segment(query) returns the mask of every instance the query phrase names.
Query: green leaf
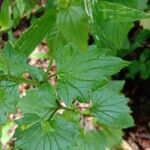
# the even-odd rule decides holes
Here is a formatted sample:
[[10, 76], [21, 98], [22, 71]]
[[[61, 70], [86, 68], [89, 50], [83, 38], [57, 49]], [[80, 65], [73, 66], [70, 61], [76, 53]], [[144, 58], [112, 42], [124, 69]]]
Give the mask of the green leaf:
[[[94, 9], [94, 14], [93, 12], [94, 20], [93, 28], [95, 35], [95, 39], [99, 47], [104, 48], [108, 48], [112, 50], [111, 53], [112, 54], [117, 54], [117, 50], [121, 49], [125, 40], [126, 40], [127, 36], [127, 35], [129, 31], [132, 26], [133, 23], [131, 22], [118, 22], [120, 21], [111, 22], [108, 20], [104, 20], [100, 18], [102, 17], [98, 17], [99, 15], [99, 9]], [[136, 5], [135, 0], [130, 0], [126, 1], [122, 0], [123, 1], [115, 0], [110, 0], [115, 4], [119, 3], [126, 6], [133, 7], [133, 9]], [[98, 5], [94, 6], [97, 7], [97, 6]], [[119, 13], [115, 14], [118, 15], [118, 14]]]
[[58, 49], [61, 45], [66, 45], [66, 43], [68, 43], [64, 38], [60, 31], [57, 29], [57, 26], [54, 26], [52, 30], [47, 36], [46, 38], [48, 43], [48, 46], [50, 50], [48, 53], [48, 56], [51, 57], [52, 56], [54, 51]]
[[23, 114], [23, 117], [17, 121], [16, 121], [19, 126], [23, 128], [21, 129], [26, 129], [32, 125], [38, 122], [39, 121], [40, 121], [39, 115], [38, 117], [37, 115], [33, 113], [34, 114], [30, 113], [31, 114], [25, 113], [27, 114]]
[[115, 22], [133, 22], [133, 21], [142, 19], [146, 18], [150, 18], [150, 15], [138, 10], [138, 9], [131, 8], [123, 5], [121, 4], [113, 3], [104, 1], [100, 1], [95, 4], [95, 8], [97, 12], [97, 13], [96, 17], [101, 18], [102, 21]]
[[136, 61], [138, 60], [133, 60], [135, 61], [131, 61], [133, 62], [128, 66], [129, 72], [127, 76], [128, 77], [134, 79], [135, 75], [140, 71], [139, 65], [140, 67], [140, 62]]
[[23, 56], [18, 55], [14, 50], [13, 46], [8, 42], [8, 44], [7, 42], [3, 50], [3, 51], [0, 52], [0, 70], [4, 71], [4, 74], [8, 75], [6, 74], [14, 75], [16, 76], [21, 75], [26, 72], [27, 72], [27, 65], [25, 57]]
[[5, 0], [2, 4], [1, 8], [0, 17], [0, 25], [2, 28], [2, 30], [8, 30], [6, 29], [10, 28], [11, 22], [11, 13], [10, 4], [10, 0]]
[[148, 41], [148, 39], [150, 35], [150, 30], [144, 29], [146, 30], [143, 30], [140, 32], [139, 33], [136, 37], [133, 44], [131, 45], [131, 49], [134, 50], [141, 46], [147, 39]]
[[[94, 116], [98, 119], [101, 124], [104, 124], [112, 127], [119, 128], [125, 128], [133, 126], [133, 120], [131, 116], [130, 115], [131, 112], [127, 105], [128, 101], [128, 99], [124, 97], [124, 95], [120, 93], [120, 88], [114, 90], [114, 86], [120, 84], [122, 85], [122, 83], [117, 83], [111, 82], [105, 88], [98, 90], [92, 93], [92, 97], [91, 98], [93, 106], [92, 106], [91, 110]], [[116, 85], [112, 85], [110, 84], [114, 84]], [[118, 87], [120, 87], [119, 85]]]
[[42, 41], [46, 35], [50, 32], [54, 24], [55, 20], [54, 10], [50, 8], [50, 10], [46, 12], [44, 16], [43, 16], [39, 19], [24, 33], [18, 40], [15, 45], [15, 47], [14, 49], [18, 52], [16, 53], [22, 54], [26, 54], [24, 55], [29, 56], [31, 53], [40, 42], [42, 42]]
[[88, 22], [87, 17], [84, 10], [81, 6], [77, 5], [73, 5], [69, 4], [71, 5], [65, 9], [60, 9], [57, 15], [57, 24], [58, 28], [62, 33], [66, 39], [71, 41], [79, 48], [83, 51], [87, 51], [88, 47]]
[[20, 18], [22, 16], [25, 10], [26, 5], [25, 0], [17, 0], [16, 9], [18, 10]]
[[107, 148], [111, 148], [121, 143], [122, 137], [121, 139], [122, 135], [122, 134], [121, 130], [120, 130], [113, 128], [108, 127], [104, 127], [99, 131], [85, 131], [81, 132], [81, 133], [80, 137], [77, 137], [76, 140], [77, 146], [75, 146], [74, 145], [73, 150], [79, 150], [77, 149], [86, 150], [105, 150]]
[[40, 52], [36, 53], [38, 52], [33, 52], [32, 54], [31, 52], [30, 58], [35, 59], [48, 59], [49, 58], [47, 53], [43, 52], [39, 53]]
[[40, 117], [43, 118], [50, 117], [50, 116], [58, 107], [56, 100], [56, 96], [55, 92], [51, 86], [47, 83], [48, 84], [45, 84], [40, 87], [37, 88], [39, 89], [33, 89], [28, 91], [26, 96], [21, 98], [21, 99], [18, 104], [18, 107], [22, 110], [24, 114], [35, 114]]
[[28, 71], [31, 75], [34, 80], [43, 81], [45, 76], [45, 72], [40, 68], [39, 68], [32, 66], [28, 66], [27, 69], [28, 67]]
[[128, 7], [137, 8], [137, 0], [131, 0], [125, 1], [127, 0], [120, 0], [122, 1], [118, 0], [105, 0], [103, 1], [112, 2], [118, 4], [120, 4], [124, 5]]
[[30, 75], [31, 75], [33, 79], [40, 81], [43, 81], [45, 76], [45, 72], [41, 69], [33, 66], [28, 65], [27, 62], [26, 57], [22, 55], [20, 55], [15, 51], [14, 50], [13, 46], [9, 42], [7, 43], [6, 44], [4, 48], [0, 53], [0, 70], [4, 72], [4, 74], [10, 76], [10, 75], [16, 77], [16, 75], [19, 80], [19, 76], [23, 75], [25, 73], [30, 73]]
[[16, 0], [15, 3], [14, 7], [12, 7], [12, 12], [13, 22], [14, 20], [13, 25], [17, 25], [18, 24], [20, 19], [23, 15], [25, 11], [26, 5], [26, 4], [25, 0]]
[[5, 123], [7, 119], [7, 114], [16, 112], [17, 99], [19, 98], [19, 94], [18, 85], [16, 83], [10, 82], [4, 82], [4, 81], [0, 83], [0, 123]]
[[124, 0], [119, 1], [121, 0], [106, 0], [104, 1], [111, 2], [121, 4], [126, 6], [136, 8], [137, 6], [137, 0], [126, 0], [128, 1]]
[[96, 20], [94, 24], [93, 25], [95, 36], [96, 43], [97, 43], [100, 48], [106, 48], [112, 51], [107, 51], [110, 52], [114, 55], [114, 54], [116, 55], [117, 54], [117, 50], [120, 50], [122, 47], [124, 42], [127, 37], [127, 35], [132, 25], [132, 23], [112, 22], [101, 21], [99, 17], [99, 20]]
[[150, 61], [145, 62], [147, 63], [140, 64], [140, 74], [141, 78], [145, 80], [149, 78], [150, 77], [150, 73], [149, 69], [150, 65]]
[[81, 136], [76, 138], [77, 147], [76, 145], [75, 147], [74, 145], [73, 150], [79, 150], [77, 149], [86, 150], [105, 150], [105, 146], [104, 141], [105, 143], [105, 138], [101, 136], [101, 134], [95, 131], [86, 131], [82, 134], [81, 135]]
[[142, 1], [144, 0], [137, 0], [137, 5], [138, 9], [143, 10], [148, 9], [148, 4], [147, 0]]
[[98, 82], [94, 82], [93, 86], [92, 87], [92, 91], [94, 91], [100, 88], [102, 88], [106, 85], [107, 85], [110, 80], [109, 78], [105, 77], [103, 78], [101, 78]]
[[102, 128], [101, 134], [105, 137], [106, 141], [106, 143], [107, 147], [111, 148], [117, 146], [122, 142], [122, 138], [123, 134], [121, 130], [119, 129], [108, 127], [106, 126]]
[[[145, 50], [141, 53], [139, 60], [141, 61], [139, 62], [144, 62], [149, 61], [150, 57], [150, 52], [148, 48], [147, 49], [143, 49]], [[149, 31], [149, 33], [150, 33], [150, 32]], [[148, 38], [148, 37], [147, 36], [147, 38]]]
[[[141, 54], [139, 58], [139, 60], [133, 60], [131, 64], [131, 65], [128, 66], [129, 71], [127, 77], [132, 78], [134, 79], [136, 75], [140, 74], [140, 77], [143, 79], [148, 79], [150, 76], [150, 69], [149, 71], [150, 63], [150, 53], [149, 49], [145, 49]], [[138, 36], [136, 41], [135, 39], [135, 44], [136, 42], [135, 46], [138, 45], [138, 41], [140, 43], [142, 43], [144, 37], [146, 38], [148, 34], [145, 33], [147, 32], [143, 32], [140, 36], [139, 34], [139, 38]]]
[[62, 118], [57, 116], [58, 117], [54, 119], [49, 122], [47, 121], [43, 121], [35, 124], [29, 128], [21, 131], [21, 130], [16, 134], [17, 138], [16, 147], [18, 148], [32, 150], [61, 150], [66, 150], [68, 146], [70, 146], [75, 143], [75, 141], [74, 137], [77, 132], [75, 127], [73, 123], [67, 121]]
[[[14, 131], [17, 126], [15, 122], [8, 122], [2, 127], [2, 131], [0, 132], [2, 132], [1, 136], [1, 140], [0, 140], [2, 145], [3, 145], [4, 148], [7, 144], [8, 146], [8, 144], [12, 138], [13, 136], [11, 129], [12, 131], [14, 127]], [[11, 134], [10, 132], [11, 130]]]
[[103, 77], [109, 77], [114, 74], [120, 71], [121, 69], [129, 64], [129, 62], [125, 61], [122, 60], [122, 59], [110, 56], [102, 55], [99, 51], [95, 46], [91, 47], [89, 51], [85, 54], [77, 50], [73, 49], [68, 45], [64, 47], [66, 48], [58, 49], [60, 50], [56, 51], [55, 58], [57, 67], [57, 71], [58, 83], [57, 88], [58, 94], [61, 99], [65, 100], [66, 103], [71, 103], [76, 97], [80, 95], [86, 99], [85, 93], [86, 93], [90, 91], [95, 82], [99, 82], [105, 78]]

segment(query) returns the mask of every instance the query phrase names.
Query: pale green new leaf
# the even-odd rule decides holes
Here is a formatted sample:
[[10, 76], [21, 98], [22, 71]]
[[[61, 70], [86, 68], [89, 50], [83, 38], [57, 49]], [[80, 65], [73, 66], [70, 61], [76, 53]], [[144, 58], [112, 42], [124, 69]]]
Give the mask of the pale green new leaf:
[[32, 126], [28, 128], [23, 130], [19, 129], [16, 135], [17, 137], [16, 147], [25, 150], [66, 150], [68, 146], [70, 146], [74, 144], [75, 143], [75, 139], [74, 138], [77, 133], [76, 127], [75, 127], [73, 123], [67, 121], [62, 118], [57, 116], [56, 118], [48, 122], [49, 121], [44, 121], [37, 123]]
[[8, 145], [9, 141], [12, 139], [13, 135], [14, 134], [10, 134], [10, 132], [13, 128], [17, 126], [15, 122], [11, 121], [13, 122], [9, 121], [2, 127], [0, 141], [3, 146], [3, 147], [7, 147], [5, 146]]
[[34, 49], [44, 38], [51, 30], [55, 22], [55, 15], [54, 10], [50, 8], [50, 10], [45, 13], [45, 15], [40, 18], [25, 32], [17, 41], [15, 45], [15, 47], [14, 49], [20, 54], [26, 54], [24, 55], [29, 56]]
[[77, 5], [71, 5], [65, 9], [60, 9], [57, 15], [57, 24], [58, 28], [62, 33], [66, 39], [71, 41], [79, 48], [83, 51], [87, 51], [88, 47], [88, 22], [87, 17], [84, 10], [81, 6]]
[[26, 9], [26, 3], [28, 3], [24, 0], [16, 0], [15, 3], [14, 7], [12, 7], [12, 17], [14, 22], [13, 23], [14, 26], [16, 26], [19, 22], [20, 19], [23, 15]]
[[[104, 20], [100, 18], [102, 17], [98, 17], [99, 15], [99, 11], [98, 9], [94, 9], [93, 14], [94, 20], [93, 29], [95, 34], [95, 39], [97, 42], [98, 46], [104, 48], [108, 48], [112, 50], [111, 53], [113, 54], [117, 54], [117, 50], [121, 49], [125, 40], [126, 40], [127, 36], [127, 35], [129, 31], [132, 26], [133, 22], [122, 22], [118, 21], [114, 22], [110, 22], [109, 20]], [[122, 6], [126, 6], [134, 8], [136, 7], [136, 0], [127, 0], [129, 1], [121, 0], [123, 1], [117, 0], [110, 0], [112, 1], [107, 0], [105, 1], [111, 2], [115, 4], [122, 4]], [[97, 7], [97, 5], [94, 6]]]
[[109, 77], [114, 74], [120, 71], [121, 69], [129, 64], [129, 62], [125, 61], [122, 60], [122, 59], [110, 56], [108, 56], [100, 54], [99, 50], [94, 46], [90, 48], [90, 49], [87, 53], [83, 54], [83, 53], [77, 50], [73, 49], [68, 45], [67, 46], [63, 48], [63, 47], [58, 50], [55, 55], [56, 64], [57, 66], [57, 70], [58, 84], [56, 88], [57, 88], [58, 94], [61, 99], [65, 100], [66, 103], [71, 103], [76, 97], [77, 96], [81, 96], [85, 99], [86, 99], [85, 92], [90, 92], [91, 89], [94, 83], [97, 82], [104, 80], [105, 77]]
[[104, 0], [106, 1], [120, 4], [130, 7], [137, 8], [137, 0], [120, 0], [122, 1], [118, 0]]
[[48, 83], [43, 85], [37, 89], [32, 89], [28, 91], [26, 96], [22, 97], [18, 104], [18, 107], [22, 110], [24, 114], [35, 114], [40, 117], [42, 118], [46, 117], [50, 117], [51, 114], [58, 108], [56, 100], [56, 95], [54, 90]]
[[[128, 99], [124, 97], [124, 95], [120, 93], [120, 88], [122, 84], [121, 82], [110, 82], [105, 88], [101, 89], [98, 90], [92, 93], [92, 98], [91, 96], [92, 103], [93, 107], [92, 105], [91, 111], [94, 116], [98, 119], [101, 124], [104, 124], [113, 127], [120, 128], [125, 128], [133, 126], [133, 120], [131, 116], [130, 115], [131, 112], [128, 106], [127, 107]], [[119, 83], [120, 85], [119, 87], [118, 85]], [[117, 87], [118, 86], [118, 88], [114, 88]]]
[[138, 9], [133, 8], [129, 7], [123, 5], [118, 3], [113, 3], [104, 1], [100, 1], [95, 4], [95, 8], [97, 12], [96, 18], [101, 18], [101, 21], [116, 22], [133, 22], [133, 21], [142, 19], [146, 18], [150, 18], [150, 15], [138, 10]]
[[10, 27], [11, 23], [11, 13], [10, 4], [10, 0], [6, 0], [4, 1], [3, 2], [1, 7], [0, 16], [0, 27], [2, 27], [2, 30], [6, 30]]
[[132, 25], [132, 23], [115, 22], [110, 22], [102, 21], [101, 22], [100, 17], [98, 21], [97, 19], [93, 25], [93, 29], [95, 34], [95, 39], [97, 43], [100, 48], [109, 48], [107, 49], [111, 50], [111, 54], [117, 54], [117, 50], [120, 50], [122, 47], [124, 42], [127, 37], [128, 32]]

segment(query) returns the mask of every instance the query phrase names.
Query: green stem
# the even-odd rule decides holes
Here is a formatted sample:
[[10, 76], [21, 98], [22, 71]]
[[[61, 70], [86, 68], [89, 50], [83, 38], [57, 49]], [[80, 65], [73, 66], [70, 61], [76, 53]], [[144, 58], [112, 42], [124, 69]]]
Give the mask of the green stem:
[[53, 61], [54, 60], [50, 59], [50, 62], [49, 62], [46, 74], [48, 75], [52, 65]]
[[44, 79], [44, 81], [47, 81], [49, 77], [49, 73], [52, 65], [53, 63], [53, 57], [52, 57], [49, 62], [48, 66]]
[[56, 108], [52, 114], [50, 116], [48, 120], [51, 120], [52, 118], [55, 114], [59, 108]]
[[63, 107], [64, 110], [71, 112], [76, 112], [76, 110], [71, 108]]
[[38, 81], [25, 79], [21, 77], [20, 79], [20, 77], [16, 77], [9, 75], [10, 76], [4, 75], [6, 76], [2, 76], [2, 79], [8, 81], [10, 81], [18, 83], [25, 83], [29, 84], [38, 85], [42, 83]]

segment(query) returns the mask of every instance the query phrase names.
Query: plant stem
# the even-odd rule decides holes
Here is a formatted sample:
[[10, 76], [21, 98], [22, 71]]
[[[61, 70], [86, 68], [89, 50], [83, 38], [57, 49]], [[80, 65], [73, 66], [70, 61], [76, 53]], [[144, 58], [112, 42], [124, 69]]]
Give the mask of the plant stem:
[[56, 108], [52, 114], [50, 116], [48, 120], [51, 120], [52, 118], [55, 114], [59, 108]]
[[36, 85], [42, 84], [38, 81], [25, 79], [21, 77], [16, 77], [9, 75], [10, 76], [4, 75], [6, 76], [2, 76], [3, 80], [10, 81], [18, 83], [24, 83]]
[[54, 60], [50, 59], [47, 70], [46, 74], [48, 75], [52, 65], [53, 61]]
[[51, 67], [53, 63], [53, 59], [52, 57], [49, 61], [48, 67], [45, 75], [44, 81], [47, 81], [48, 77], [49, 79], [49, 74]]

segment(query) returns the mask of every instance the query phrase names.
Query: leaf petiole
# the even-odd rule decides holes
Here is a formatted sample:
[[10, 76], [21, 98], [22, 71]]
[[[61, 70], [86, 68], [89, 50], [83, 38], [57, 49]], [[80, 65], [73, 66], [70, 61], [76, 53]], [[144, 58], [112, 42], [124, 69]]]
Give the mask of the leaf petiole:
[[5, 81], [10, 81], [18, 83], [23, 83], [32, 84], [37, 86], [38, 85], [43, 83], [40, 82], [35, 80], [31, 80], [20, 77], [16, 77], [9, 75], [5, 75], [1, 77], [3, 78], [2, 79]]

